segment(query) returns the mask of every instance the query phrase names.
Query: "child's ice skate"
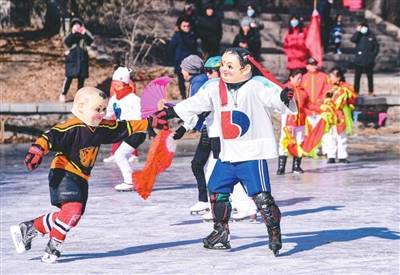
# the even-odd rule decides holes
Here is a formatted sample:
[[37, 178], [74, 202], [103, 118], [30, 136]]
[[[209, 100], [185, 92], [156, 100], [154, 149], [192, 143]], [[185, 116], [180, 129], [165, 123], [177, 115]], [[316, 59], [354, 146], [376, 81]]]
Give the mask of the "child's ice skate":
[[134, 188], [133, 185], [134, 184], [122, 183], [120, 184], [119, 184], [115, 186], [114, 187], [115, 190], [121, 192], [126, 192], [133, 191]]
[[114, 155], [110, 155], [110, 156], [103, 159], [103, 162], [107, 163], [114, 162], [115, 162], [115, 156]]
[[218, 223], [214, 225], [214, 230], [207, 237], [203, 239], [203, 243], [205, 248], [212, 249], [223, 250], [232, 248], [231, 247], [230, 242], [230, 238], [228, 224], [224, 224]]
[[203, 214], [208, 211], [210, 211], [210, 204], [208, 202], [204, 202], [200, 201], [198, 202], [190, 208], [190, 214], [193, 215], [199, 215]]
[[53, 238], [51, 238], [48, 243], [46, 247], [45, 252], [42, 258], [41, 257], [41, 262], [53, 264], [51, 263], [56, 263], [61, 254], [61, 250], [62, 242], [58, 241]]
[[24, 222], [23, 222], [18, 225], [11, 226], [10, 229], [11, 236], [16, 249], [17, 253], [21, 253], [23, 252], [31, 249], [31, 243], [33, 238], [37, 236], [38, 233], [35, 228], [33, 220], [30, 221]]

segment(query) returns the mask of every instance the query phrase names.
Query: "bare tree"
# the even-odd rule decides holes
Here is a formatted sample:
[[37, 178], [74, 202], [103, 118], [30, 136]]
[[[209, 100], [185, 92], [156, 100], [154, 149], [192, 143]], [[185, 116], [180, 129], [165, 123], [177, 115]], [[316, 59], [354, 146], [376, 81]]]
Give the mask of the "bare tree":
[[161, 37], [159, 27], [161, 23], [161, 18], [168, 12], [169, 8], [168, 2], [160, 0], [121, 0], [120, 3], [118, 22], [120, 28], [123, 34], [123, 37], [117, 40], [124, 42], [129, 47], [125, 55], [125, 65], [134, 69], [136, 64], [141, 64], [145, 62], [149, 55], [153, 46], [159, 43], [165, 43]]

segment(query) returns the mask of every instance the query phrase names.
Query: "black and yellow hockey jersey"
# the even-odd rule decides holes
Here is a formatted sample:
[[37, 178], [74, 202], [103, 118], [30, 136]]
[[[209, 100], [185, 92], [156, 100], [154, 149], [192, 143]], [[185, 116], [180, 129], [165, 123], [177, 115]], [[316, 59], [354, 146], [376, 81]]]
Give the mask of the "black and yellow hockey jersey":
[[103, 120], [98, 127], [91, 127], [85, 124], [75, 116], [69, 119], [56, 125], [44, 133], [34, 142], [43, 149], [45, 154], [51, 151], [55, 151], [56, 155], [51, 164], [51, 168], [62, 169], [68, 171], [88, 180], [92, 169], [95, 163], [98, 152], [101, 144], [108, 144], [117, 142], [122, 140], [135, 132], [146, 132], [148, 124], [147, 120], [125, 121]]

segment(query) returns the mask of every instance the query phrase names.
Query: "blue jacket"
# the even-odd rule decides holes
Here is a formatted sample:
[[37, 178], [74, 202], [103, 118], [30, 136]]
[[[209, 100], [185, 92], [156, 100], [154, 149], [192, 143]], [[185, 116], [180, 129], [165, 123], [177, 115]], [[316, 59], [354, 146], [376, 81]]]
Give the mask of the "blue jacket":
[[[208, 81], [208, 78], [206, 74], [202, 73], [194, 76], [190, 79], [190, 96], [194, 96], [198, 91], [203, 84]], [[201, 114], [200, 116], [199, 114], [199, 119], [194, 129], [198, 130], [196, 131], [201, 131], [201, 130], [204, 125], [205, 117], [209, 114]]]
[[200, 88], [208, 79], [208, 78], [206, 74], [199, 74], [192, 77], [189, 82], [190, 82], [190, 96], [192, 96], [196, 94]]

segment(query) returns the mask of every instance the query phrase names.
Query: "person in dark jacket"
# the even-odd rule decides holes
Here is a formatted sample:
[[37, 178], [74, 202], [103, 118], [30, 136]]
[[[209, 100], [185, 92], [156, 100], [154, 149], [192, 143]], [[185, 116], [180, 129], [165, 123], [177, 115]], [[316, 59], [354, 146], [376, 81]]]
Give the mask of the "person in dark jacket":
[[320, 15], [320, 26], [322, 42], [324, 50], [324, 52], [328, 52], [329, 44], [329, 35], [331, 30], [332, 24], [332, 20], [330, 16], [331, 11], [333, 3], [333, 0], [319, 0], [318, 2], [317, 9]]
[[366, 73], [368, 81], [368, 91], [370, 96], [373, 96], [373, 69], [375, 62], [376, 57], [379, 51], [379, 45], [375, 37], [371, 32], [369, 28], [367, 23], [365, 22], [357, 26], [357, 32], [352, 36], [351, 41], [356, 44], [355, 50], [355, 57], [354, 61], [355, 71], [354, 88], [356, 93], [359, 93], [360, 84], [360, 80], [362, 73]]
[[178, 80], [178, 84], [180, 92], [182, 99], [185, 99], [187, 96], [186, 92], [185, 81], [182, 74], [180, 65], [183, 59], [192, 54], [197, 54], [197, 37], [191, 29], [190, 18], [183, 16], [184, 17], [179, 17], [176, 24], [177, 30], [172, 37], [169, 44], [169, 50], [172, 56], [174, 56], [174, 67]]
[[252, 20], [247, 17], [244, 17], [241, 21], [241, 28], [239, 32], [235, 37], [232, 45], [233, 47], [237, 47], [244, 48], [250, 51], [255, 58], [258, 59], [260, 58], [261, 40], [260, 34], [257, 28], [251, 28], [251, 26]]
[[89, 58], [87, 50], [87, 46], [93, 42], [93, 37], [91, 33], [86, 29], [80, 19], [74, 18], [71, 22], [71, 33], [64, 38], [64, 43], [67, 48], [65, 59], [65, 78], [61, 94], [59, 100], [64, 103], [73, 78], [77, 78], [78, 82], [78, 89], [83, 88], [85, 79], [89, 77]]
[[334, 46], [334, 50], [335, 54], [342, 54], [340, 47], [341, 45], [343, 33], [342, 20], [342, 16], [340, 13], [336, 15], [334, 22], [334, 24], [331, 30], [331, 41]]
[[206, 5], [202, 15], [198, 19], [196, 27], [197, 34], [201, 40], [201, 45], [203, 53], [203, 57], [207, 58], [210, 56], [218, 55], [220, 50], [220, 43], [222, 36], [222, 23], [219, 17], [216, 15], [214, 6], [211, 4]]

